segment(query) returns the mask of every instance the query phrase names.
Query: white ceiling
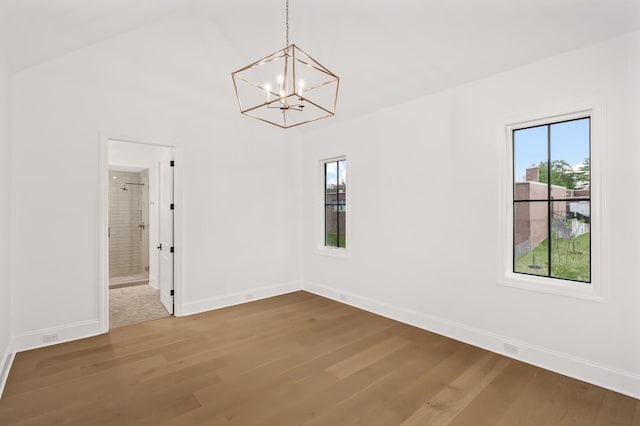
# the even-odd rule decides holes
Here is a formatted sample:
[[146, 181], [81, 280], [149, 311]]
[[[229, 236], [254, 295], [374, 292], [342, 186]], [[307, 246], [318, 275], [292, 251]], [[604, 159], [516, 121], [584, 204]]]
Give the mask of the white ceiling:
[[[398, 103], [484, 77], [563, 52], [640, 29], [640, 0], [314, 0], [290, 0], [290, 39], [341, 78], [338, 113], [355, 114]], [[209, 19], [237, 52], [248, 63], [284, 46], [284, 0], [0, 0], [0, 34], [11, 69], [17, 71], [132, 29], [182, 10]], [[223, 64], [231, 72], [244, 64]]]
[[4, 45], [8, 61], [12, 71], [18, 71], [45, 61], [117, 35], [158, 19], [186, 4], [186, 0], [0, 0], [0, 44]]

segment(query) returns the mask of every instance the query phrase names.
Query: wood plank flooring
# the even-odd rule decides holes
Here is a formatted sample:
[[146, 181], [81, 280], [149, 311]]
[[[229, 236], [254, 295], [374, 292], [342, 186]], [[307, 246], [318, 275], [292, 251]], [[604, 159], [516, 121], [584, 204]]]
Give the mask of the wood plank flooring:
[[105, 335], [17, 354], [0, 406], [0, 425], [414, 425], [640, 425], [640, 401], [554, 373], [305, 292], [299, 292], [188, 317], [164, 319], [117, 328]]

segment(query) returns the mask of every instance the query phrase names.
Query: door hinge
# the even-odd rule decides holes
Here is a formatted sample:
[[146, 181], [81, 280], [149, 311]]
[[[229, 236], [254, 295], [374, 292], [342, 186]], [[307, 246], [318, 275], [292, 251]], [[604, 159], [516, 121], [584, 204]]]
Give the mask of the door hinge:
[[173, 167], [175, 166], [175, 161], [173, 160], [170, 161], [170, 166]]
[[170, 205], [170, 209], [173, 210], [174, 210], [174, 203], [171, 203]]
[[171, 253], [174, 253], [174, 247], [171, 247], [170, 250]]
[[170, 296], [174, 296], [175, 294], [174, 289], [171, 289], [170, 292]]

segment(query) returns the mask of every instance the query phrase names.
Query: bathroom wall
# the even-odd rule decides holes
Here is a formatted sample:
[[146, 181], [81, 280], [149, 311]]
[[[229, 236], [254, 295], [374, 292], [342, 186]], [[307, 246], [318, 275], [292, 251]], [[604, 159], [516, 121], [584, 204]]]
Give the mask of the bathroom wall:
[[109, 278], [144, 275], [148, 278], [148, 271], [144, 271], [148, 264], [148, 226], [144, 230], [137, 225], [143, 222], [148, 225], [148, 186], [128, 185], [128, 191], [120, 190], [125, 183], [139, 183], [148, 185], [148, 173], [138, 172], [117, 171], [112, 169], [109, 173], [110, 178], [109, 183]]
[[149, 256], [150, 250], [150, 221], [149, 217], [150, 213], [150, 183], [149, 179], [150, 173], [149, 169], [145, 169], [140, 173], [141, 177], [140, 182], [144, 184], [144, 189], [139, 192], [141, 192], [140, 205], [142, 222], [145, 226], [142, 233], [142, 240], [140, 246], [140, 253], [142, 272], [146, 280], [149, 280], [150, 262]]

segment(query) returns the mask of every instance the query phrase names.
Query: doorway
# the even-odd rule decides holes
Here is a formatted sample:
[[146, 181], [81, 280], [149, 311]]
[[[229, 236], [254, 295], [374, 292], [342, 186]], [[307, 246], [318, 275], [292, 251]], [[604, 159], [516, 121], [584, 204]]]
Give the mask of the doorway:
[[127, 168], [115, 166], [110, 166], [109, 170], [108, 227], [109, 249], [109, 289], [149, 284], [150, 257], [149, 248], [149, 198], [149, 169]]
[[102, 330], [105, 332], [112, 328], [170, 316], [174, 313], [175, 272], [174, 251], [174, 215], [175, 209], [174, 192], [175, 147], [152, 143], [103, 137], [101, 143], [103, 158], [101, 162], [101, 212], [102, 227], [106, 232], [102, 249], [102, 299], [101, 308]]

